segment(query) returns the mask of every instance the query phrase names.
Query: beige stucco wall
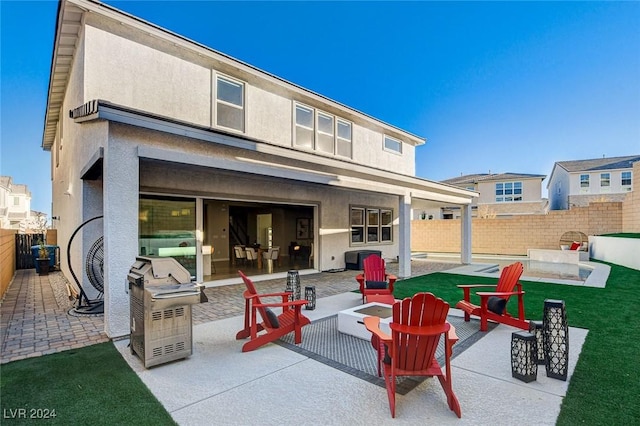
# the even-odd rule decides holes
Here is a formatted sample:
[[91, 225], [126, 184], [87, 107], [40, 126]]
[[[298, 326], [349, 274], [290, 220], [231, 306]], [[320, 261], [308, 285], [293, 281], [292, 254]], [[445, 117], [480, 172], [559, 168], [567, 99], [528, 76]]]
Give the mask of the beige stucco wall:
[[[532, 215], [490, 219], [472, 219], [472, 252], [486, 254], [526, 255], [529, 248], [558, 249], [559, 240], [565, 231], [581, 231], [588, 235], [622, 232], [622, 203], [593, 203], [587, 208], [577, 208], [569, 210], [553, 211], [546, 215]], [[460, 220], [434, 220], [430, 221], [412, 220], [411, 251], [444, 252], [456, 253], [460, 251]]]
[[85, 75], [85, 100], [102, 99], [121, 105], [203, 126], [211, 126], [211, 70], [133, 41], [94, 27], [87, 24], [85, 28], [85, 65], [87, 71]]
[[633, 164], [632, 175], [632, 185], [633, 191], [627, 194], [626, 198], [622, 204], [623, 212], [623, 232], [634, 233], [640, 232], [640, 161]]
[[[160, 43], [148, 40], [146, 36], [114, 26], [91, 16], [83, 34], [83, 52], [82, 101], [70, 107], [74, 108], [89, 100], [100, 99], [135, 109], [206, 127], [214, 127], [214, 81], [217, 74], [236, 78], [245, 83], [246, 129], [245, 135], [250, 138], [278, 145], [292, 147], [293, 122], [293, 99], [352, 123], [352, 159], [346, 160], [407, 175], [415, 175], [415, 146], [404, 143], [402, 155], [383, 150], [383, 129], [375, 120], [368, 121], [349, 110], [340, 110], [334, 105], [324, 104], [310, 96], [305, 99], [283, 87], [274, 86], [272, 81], [262, 80], [238, 70], [230, 69], [204, 57], [193, 58], [186, 51], [170, 51]], [[401, 136], [390, 132], [390, 136], [402, 140]]]

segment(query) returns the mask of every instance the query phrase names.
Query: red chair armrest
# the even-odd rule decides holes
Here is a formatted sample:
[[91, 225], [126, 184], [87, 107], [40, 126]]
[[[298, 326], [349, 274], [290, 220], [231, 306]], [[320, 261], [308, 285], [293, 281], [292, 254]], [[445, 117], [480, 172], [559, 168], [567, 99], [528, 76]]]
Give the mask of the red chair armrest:
[[300, 306], [306, 305], [309, 302], [306, 300], [300, 299], [302, 300], [297, 300], [289, 302], [275, 303], [267, 303], [253, 304], [253, 306], [258, 307], [294, 307], [299, 305]]
[[472, 288], [491, 287], [495, 288], [498, 286], [495, 284], [469, 284], [465, 285], [457, 285], [458, 288]]
[[365, 285], [365, 281], [364, 274], [360, 273], [362, 274], [358, 274], [355, 279], [356, 279], [359, 284], [360, 291], [362, 292], [364, 289]]
[[391, 336], [383, 332], [380, 328], [380, 317], [364, 317], [363, 320], [365, 326], [367, 330], [378, 337], [381, 341], [386, 342], [391, 342], [392, 340]]

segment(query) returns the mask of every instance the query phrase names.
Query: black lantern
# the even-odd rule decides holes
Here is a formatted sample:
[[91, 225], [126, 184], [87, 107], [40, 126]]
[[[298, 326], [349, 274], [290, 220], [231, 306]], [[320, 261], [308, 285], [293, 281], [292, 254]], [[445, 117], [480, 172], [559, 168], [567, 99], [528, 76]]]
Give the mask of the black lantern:
[[299, 300], [301, 296], [300, 281], [299, 274], [297, 270], [289, 270], [287, 274], [287, 280], [286, 287], [285, 291], [293, 293], [290, 297], [291, 301], [295, 300]]
[[309, 302], [305, 305], [305, 309], [310, 310], [314, 310], [316, 306], [316, 290], [315, 286], [306, 286], [305, 289], [305, 299]]
[[529, 332], [535, 335], [536, 339], [537, 348], [536, 357], [536, 362], [539, 366], [545, 364], [545, 356], [543, 340], [543, 321], [535, 321], [531, 320], [529, 323]]
[[545, 356], [545, 366], [548, 377], [554, 378], [566, 381], [568, 370], [568, 353], [569, 349], [568, 330], [568, 325], [566, 319], [566, 312], [564, 300], [554, 300], [548, 299], [544, 301], [543, 326], [543, 341]]
[[534, 334], [524, 331], [512, 332], [511, 349], [511, 358], [512, 376], [527, 383], [536, 380], [537, 376], [537, 368], [536, 357], [537, 347], [536, 338]]

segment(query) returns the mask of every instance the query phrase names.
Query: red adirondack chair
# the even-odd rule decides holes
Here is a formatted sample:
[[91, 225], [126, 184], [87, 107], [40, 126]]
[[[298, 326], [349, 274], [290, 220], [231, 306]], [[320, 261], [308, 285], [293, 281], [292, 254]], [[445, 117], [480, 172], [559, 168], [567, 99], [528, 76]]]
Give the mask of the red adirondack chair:
[[392, 297], [388, 298], [393, 302], [393, 296], [392, 298], [394, 284], [397, 279], [395, 275], [386, 273], [384, 260], [376, 254], [371, 254], [363, 260], [363, 273], [356, 276], [356, 279], [359, 283], [359, 289], [362, 295], [362, 304], [367, 303], [367, 296], [372, 295], [388, 295]]
[[[525, 316], [523, 296], [525, 293], [522, 289], [522, 285], [518, 282], [523, 272], [523, 266], [521, 262], [517, 262], [503, 268], [499, 279], [497, 285], [478, 284], [474, 285], [458, 285], [463, 291], [463, 299], [456, 304], [456, 308], [463, 310], [465, 314], [465, 321], [470, 321], [470, 315], [478, 316], [480, 319], [480, 331], [487, 331], [487, 321], [490, 320], [526, 330], [529, 330], [529, 323], [525, 320]], [[511, 296], [518, 296], [518, 314], [517, 318], [510, 315], [507, 311], [506, 305]], [[480, 305], [473, 304], [470, 300], [470, 290], [484, 287], [492, 287], [496, 290], [492, 292], [476, 292], [475, 294], [480, 297]]]
[[[395, 419], [395, 402], [396, 376], [437, 376], [447, 397], [448, 406], [460, 419], [461, 415], [460, 404], [452, 388], [450, 360], [453, 346], [458, 340], [454, 327], [446, 321], [449, 304], [430, 293], [417, 293], [412, 297], [396, 302], [393, 306], [393, 318], [390, 324], [391, 336], [380, 330], [380, 317], [365, 317], [363, 321], [367, 329], [372, 332], [372, 342], [378, 353], [379, 376], [382, 363], [391, 414]], [[445, 358], [445, 374], [434, 356], [441, 336], [444, 335]]]
[[[247, 288], [244, 292], [245, 305], [244, 328], [235, 335], [237, 340], [249, 337], [251, 339], [243, 345], [242, 352], [248, 352], [277, 339], [291, 332], [295, 332], [295, 343], [299, 344], [302, 340], [301, 328], [311, 321], [301, 313], [301, 307], [307, 304], [306, 300], [289, 301], [290, 292], [284, 292], [264, 294], [258, 294], [254, 284], [244, 273], [238, 271]], [[260, 298], [281, 298], [281, 302], [263, 303]], [[270, 308], [282, 308], [282, 314], [276, 315]], [[262, 320], [258, 322], [258, 312]]]

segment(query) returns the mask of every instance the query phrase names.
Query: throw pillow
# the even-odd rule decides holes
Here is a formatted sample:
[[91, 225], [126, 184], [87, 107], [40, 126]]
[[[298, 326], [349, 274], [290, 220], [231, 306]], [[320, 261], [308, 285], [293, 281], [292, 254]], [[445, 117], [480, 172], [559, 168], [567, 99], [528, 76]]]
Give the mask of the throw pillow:
[[506, 307], [507, 300], [496, 296], [490, 296], [488, 300], [488, 304], [487, 306], [488, 310], [499, 315], [502, 315]]
[[385, 281], [366, 281], [364, 286], [368, 289], [386, 289], [387, 287], [387, 282]]
[[276, 314], [269, 308], [265, 308], [265, 312], [267, 317], [266, 321], [270, 323], [272, 328], [279, 328], [280, 326], [278, 318]]
[[581, 246], [581, 244], [577, 242], [573, 242], [571, 245], [569, 250], [578, 250]]

